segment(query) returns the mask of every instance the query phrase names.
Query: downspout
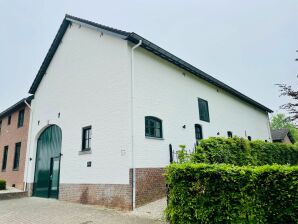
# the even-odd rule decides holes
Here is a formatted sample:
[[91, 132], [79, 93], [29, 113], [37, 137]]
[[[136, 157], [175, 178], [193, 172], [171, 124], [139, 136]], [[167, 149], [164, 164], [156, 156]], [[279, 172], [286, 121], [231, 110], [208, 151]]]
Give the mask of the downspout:
[[267, 111], [267, 117], [268, 123], [267, 121], [267, 126], [269, 137], [269, 142], [273, 142], [272, 137], [271, 131], [270, 120], [269, 114]]
[[133, 171], [132, 176], [132, 189], [133, 199], [132, 197], [133, 205], [133, 210], [135, 210], [136, 206], [136, 174], [135, 161], [134, 142], [134, 50], [139, 47], [142, 43], [142, 40], [139, 40], [139, 43], [132, 47], [131, 56], [131, 145], [132, 167]]
[[26, 191], [27, 187], [27, 182], [29, 170], [29, 166], [31, 150], [31, 135], [32, 127], [33, 114], [32, 109], [29, 103], [25, 100], [24, 101], [24, 102], [29, 109], [30, 111], [30, 118], [29, 122], [30, 130], [28, 134], [27, 138], [30, 138], [30, 139], [27, 140], [29, 140], [29, 144], [27, 144], [27, 150], [29, 150], [27, 154], [28, 155], [26, 167], [25, 183], [23, 189], [23, 191]]

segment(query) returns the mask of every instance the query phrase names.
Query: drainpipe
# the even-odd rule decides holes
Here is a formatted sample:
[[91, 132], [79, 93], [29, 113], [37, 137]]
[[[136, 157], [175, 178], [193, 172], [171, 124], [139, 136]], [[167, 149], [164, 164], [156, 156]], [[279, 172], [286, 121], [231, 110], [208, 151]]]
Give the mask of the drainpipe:
[[132, 197], [133, 203], [133, 210], [135, 210], [136, 204], [136, 174], [135, 161], [134, 142], [134, 50], [139, 47], [142, 43], [142, 40], [139, 40], [139, 43], [132, 47], [131, 56], [131, 146], [132, 166], [133, 172], [132, 177], [133, 199]]
[[31, 112], [31, 107], [29, 103], [25, 100], [24, 101], [24, 102], [30, 110]]
[[27, 150], [29, 150], [27, 154], [28, 155], [26, 167], [26, 174], [25, 183], [23, 189], [23, 191], [26, 191], [27, 187], [27, 182], [29, 170], [29, 165], [31, 152], [31, 137], [32, 127], [33, 114], [32, 109], [29, 103], [25, 100], [24, 101], [25, 105], [29, 108], [30, 112], [30, 120], [29, 122], [30, 130], [28, 134], [28, 138], [30, 138], [30, 139], [27, 140], [29, 140], [29, 144], [27, 144]]
[[270, 121], [269, 113], [267, 113], [267, 117], [268, 123], [267, 121], [267, 126], [269, 137], [269, 142], [273, 142], [272, 136], [271, 132]]

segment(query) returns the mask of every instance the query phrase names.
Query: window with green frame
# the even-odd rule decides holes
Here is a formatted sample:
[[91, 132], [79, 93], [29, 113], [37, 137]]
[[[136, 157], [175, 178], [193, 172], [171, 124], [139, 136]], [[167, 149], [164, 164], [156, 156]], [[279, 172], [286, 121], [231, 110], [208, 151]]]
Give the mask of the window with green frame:
[[7, 164], [8, 150], [8, 146], [5, 146], [3, 151], [2, 166], [2, 171], [5, 171], [6, 169]]
[[205, 100], [198, 98], [198, 104], [199, 112], [200, 120], [207, 122], [210, 122], [209, 111], [208, 102]]
[[18, 122], [18, 128], [21, 127], [23, 127], [24, 123], [24, 113], [25, 113], [24, 109], [19, 111]]
[[196, 140], [198, 141], [202, 139], [203, 139], [203, 137], [202, 126], [198, 124], [195, 124], [195, 132]]
[[145, 136], [148, 137], [159, 138], [163, 138], [162, 127], [162, 120], [156, 117], [150, 116], [146, 116], [145, 119]]
[[91, 126], [87, 126], [82, 129], [82, 151], [86, 151], [91, 150], [91, 142], [92, 128]]
[[15, 145], [14, 163], [13, 161], [13, 170], [18, 170], [19, 168], [20, 154], [21, 146], [21, 142], [17, 143]]

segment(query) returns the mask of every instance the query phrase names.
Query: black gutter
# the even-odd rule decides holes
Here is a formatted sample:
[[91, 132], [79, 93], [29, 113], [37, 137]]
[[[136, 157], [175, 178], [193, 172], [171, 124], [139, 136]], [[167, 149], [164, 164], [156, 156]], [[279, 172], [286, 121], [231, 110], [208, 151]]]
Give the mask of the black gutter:
[[2, 112], [0, 114], [0, 120], [5, 117], [18, 110], [19, 109], [20, 109], [26, 105], [24, 101], [26, 100], [29, 105], [34, 97], [33, 95], [31, 96], [30, 96], [26, 98], [24, 98], [13, 105]]

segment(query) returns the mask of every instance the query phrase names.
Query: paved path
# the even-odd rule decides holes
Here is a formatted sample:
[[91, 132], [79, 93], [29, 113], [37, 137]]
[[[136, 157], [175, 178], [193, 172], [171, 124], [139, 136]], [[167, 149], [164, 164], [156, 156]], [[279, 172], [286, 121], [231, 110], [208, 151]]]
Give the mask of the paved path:
[[46, 199], [31, 197], [29, 198], [6, 200], [0, 202], [0, 223], [19, 224], [93, 224], [97, 223], [114, 224], [124, 223], [125, 224], [147, 224], [151, 223], [156, 224], [161, 224], [162, 222], [147, 218], [135, 216], [127, 212], [127, 213], [86, 205], [64, 202], [52, 199]]
[[156, 220], [165, 220], [164, 210], [166, 209], [166, 203], [167, 205], [166, 198], [163, 198], [161, 199], [145, 205], [136, 209], [135, 211], [131, 212], [131, 214], [137, 216], [141, 217], [145, 217], [150, 218]]

